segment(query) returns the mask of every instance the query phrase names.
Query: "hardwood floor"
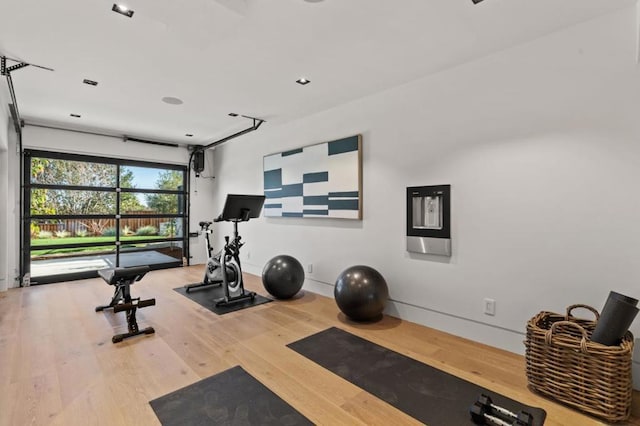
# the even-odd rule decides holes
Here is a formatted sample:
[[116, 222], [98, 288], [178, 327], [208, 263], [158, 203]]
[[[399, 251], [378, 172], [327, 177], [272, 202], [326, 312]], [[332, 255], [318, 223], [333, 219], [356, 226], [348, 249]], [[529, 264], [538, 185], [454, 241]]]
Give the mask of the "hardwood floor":
[[[238, 364], [316, 424], [332, 425], [349, 424], [420, 424], [410, 417], [290, 350], [285, 345], [331, 326], [336, 326], [389, 348], [527, 404], [544, 408], [548, 414], [546, 425], [589, 425], [602, 423], [531, 393], [526, 386], [523, 357], [391, 317], [374, 324], [356, 324], [345, 319], [332, 299], [307, 292], [291, 301], [277, 301], [221, 316], [212, 313], [172, 290], [184, 284], [201, 280], [202, 265], [152, 272], [132, 287], [132, 293], [143, 298], [156, 297], [157, 305], [139, 311], [138, 318], [141, 328], [152, 324], [157, 334], [137, 337], [115, 345], [111, 343], [111, 336], [126, 329], [125, 314], [95, 313], [93, 308], [110, 300], [113, 290], [100, 279], [94, 279], [10, 290], [0, 294], [0, 425], [159, 425], [148, 401], [234, 366]], [[265, 295], [259, 277], [246, 275], [247, 287]], [[631, 417], [629, 424], [640, 425], [640, 417]], [[634, 396], [634, 413], [638, 403], [637, 392]]]

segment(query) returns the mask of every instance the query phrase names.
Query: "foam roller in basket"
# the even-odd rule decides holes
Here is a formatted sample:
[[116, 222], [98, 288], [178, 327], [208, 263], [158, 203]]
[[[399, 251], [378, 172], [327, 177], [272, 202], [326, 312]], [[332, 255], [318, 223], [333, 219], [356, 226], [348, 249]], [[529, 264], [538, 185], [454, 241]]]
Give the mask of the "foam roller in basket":
[[615, 292], [611, 290], [591, 338], [592, 341], [609, 346], [618, 345], [638, 313], [639, 309], [637, 308], [638, 300]]

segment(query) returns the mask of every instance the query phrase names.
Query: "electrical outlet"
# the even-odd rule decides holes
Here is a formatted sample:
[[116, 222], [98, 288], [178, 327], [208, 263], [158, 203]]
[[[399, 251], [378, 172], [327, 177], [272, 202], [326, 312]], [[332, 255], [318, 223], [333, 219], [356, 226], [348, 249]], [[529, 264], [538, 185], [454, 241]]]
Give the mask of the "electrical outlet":
[[307, 271], [308, 273], [312, 273], [313, 271], [313, 264], [309, 263], [307, 266]]
[[495, 316], [495, 310], [496, 308], [494, 299], [486, 298], [484, 300], [484, 314], [492, 316]]

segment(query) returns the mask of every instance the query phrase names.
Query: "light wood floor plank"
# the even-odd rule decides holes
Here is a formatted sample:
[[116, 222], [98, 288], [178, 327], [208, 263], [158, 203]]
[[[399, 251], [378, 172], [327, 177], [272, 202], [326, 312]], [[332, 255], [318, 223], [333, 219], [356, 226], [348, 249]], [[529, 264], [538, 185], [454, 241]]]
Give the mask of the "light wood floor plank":
[[[158, 305], [139, 310], [138, 320], [141, 327], [154, 326], [155, 335], [136, 337], [115, 345], [111, 343], [112, 335], [126, 330], [125, 313], [94, 312], [95, 306], [108, 304], [114, 290], [100, 279], [94, 279], [10, 290], [0, 294], [0, 425], [159, 425], [149, 401], [227, 369], [238, 364], [317, 425], [420, 424], [407, 415], [289, 349], [286, 345], [332, 326], [336, 326], [400, 353], [527, 404], [544, 408], [548, 413], [547, 425], [597, 425], [601, 422], [534, 394], [527, 389], [523, 357], [389, 316], [376, 323], [362, 324], [351, 322], [340, 312], [332, 299], [304, 291], [290, 301], [276, 301], [225, 315], [218, 316], [174, 291], [176, 287], [201, 280], [203, 265], [152, 272], [132, 287], [133, 296], [156, 299]], [[259, 277], [246, 274], [246, 286], [265, 295]], [[634, 415], [640, 405], [639, 393], [634, 393]], [[640, 425], [640, 416], [631, 418], [626, 424]]]

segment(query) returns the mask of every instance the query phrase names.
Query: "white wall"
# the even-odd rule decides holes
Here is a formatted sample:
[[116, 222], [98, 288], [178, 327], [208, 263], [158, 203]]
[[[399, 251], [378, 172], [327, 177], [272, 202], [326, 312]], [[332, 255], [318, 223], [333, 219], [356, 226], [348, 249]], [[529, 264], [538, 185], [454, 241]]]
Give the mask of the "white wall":
[[8, 276], [7, 280], [8, 288], [19, 286], [20, 279], [19, 274], [19, 264], [20, 224], [20, 176], [19, 171], [21, 158], [18, 147], [19, 143], [19, 137], [14, 128], [13, 123], [10, 119], [9, 130], [9, 148], [7, 152], [8, 174], [8, 189], [6, 199], [7, 218], [6, 219], [7, 243], [8, 248], [7, 253], [7, 270]]
[[[9, 139], [9, 113], [7, 105], [10, 101], [6, 86], [5, 78], [0, 76], [0, 177], [0, 200], [6, 200], [9, 189], [8, 149]], [[8, 268], [8, 254], [9, 250], [8, 241], [8, 221], [7, 203], [0, 203], [0, 291], [5, 291], [8, 286], [9, 277]]]
[[[220, 213], [217, 213], [214, 205], [214, 190], [215, 180], [214, 157], [215, 150], [212, 149], [205, 151], [205, 168], [198, 178], [192, 177], [191, 182], [191, 203], [190, 226], [190, 231], [193, 232], [199, 231], [198, 223], [201, 221], [211, 221]], [[201, 264], [206, 262], [207, 255], [204, 240], [204, 235], [201, 234], [198, 238], [190, 238], [190, 246], [191, 264]]]
[[[568, 305], [582, 302], [601, 309], [610, 289], [640, 298], [640, 196], [637, 188], [640, 181], [640, 119], [640, 82], [636, 60], [636, 11], [623, 10], [485, 58], [280, 127], [267, 123], [257, 132], [217, 148], [216, 209], [220, 207], [226, 192], [262, 193], [262, 158], [265, 154], [361, 133], [364, 141], [364, 220], [358, 221], [316, 219], [263, 218], [240, 225], [245, 245], [245, 269], [259, 274], [266, 260], [279, 253], [288, 253], [314, 268], [305, 281], [305, 289], [332, 296], [335, 279], [346, 266], [362, 263], [373, 266], [384, 275], [390, 287], [390, 314], [522, 354], [526, 321], [541, 310], [562, 311]], [[452, 184], [452, 254], [451, 258], [411, 254], [405, 251], [405, 190], [406, 186]], [[484, 297], [496, 299], [496, 316], [483, 315]], [[640, 336], [640, 319], [631, 330]]]
[[27, 125], [23, 128], [23, 148], [28, 149], [36, 149], [61, 152], [65, 152], [139, 160], [177, 164], [187, 164], [189, 154], [186, 148], [178, 148], [132, 142], [125, 142], [117, 138], [105, 136], [101, 136], [71, 131], [67, 131]]
[[7, 87], [6, 81], [4, 77], [0, 77], [0, 151], [6, 151], [8, 148], [8, 129], [10, 113], [9, 114], [8, 104], [11, 102]]

